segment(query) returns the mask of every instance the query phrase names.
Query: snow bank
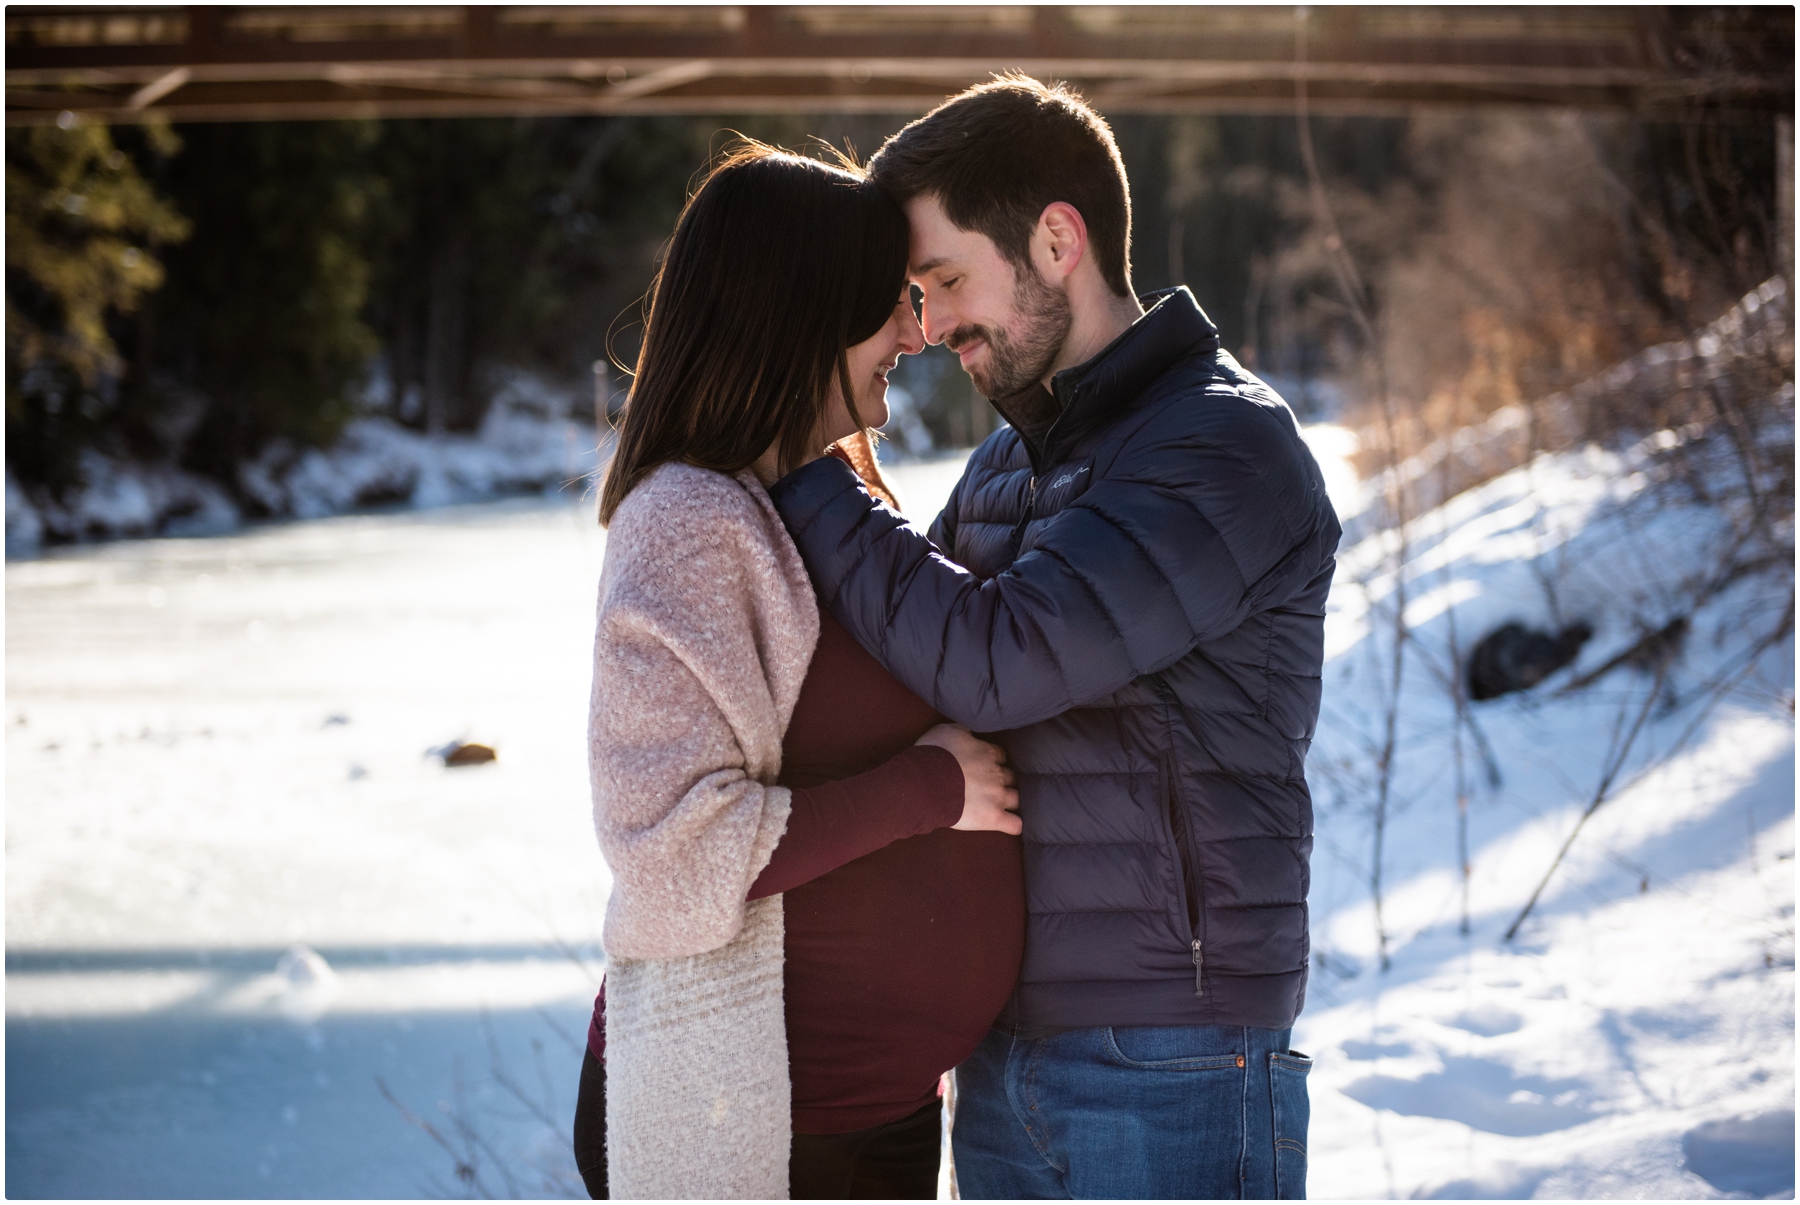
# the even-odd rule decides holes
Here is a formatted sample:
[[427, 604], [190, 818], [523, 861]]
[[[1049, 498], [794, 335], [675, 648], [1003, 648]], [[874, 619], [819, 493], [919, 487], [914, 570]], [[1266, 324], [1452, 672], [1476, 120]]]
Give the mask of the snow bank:
[[43, 540], [43, 520], [8, 467], [5, 476], [5, 544], [7, 556], [27, 555], [37, 550]]
[[509, 383], [492, 406], [480, 430], [472, 435], [425, 435], [385, 418], [369, 417], [352, 422], [329, 449], [304, 449], [280, 440], [238, 471], [236, 497], [213, 482], [171, 466], [139, 464], [88, 451], [81, 462], [85, 486], [61, 500], [25, 488], [8, 470], [6, 482], [6, 556], [32, 556], [42, 545], [132, 536], [192, 536], [235, 530], [246, 517], [318, 518], [373, 506], [407, 505], [419, 509], [530, 492], [583, 488], [598, 468], [598, 440], [593, 426], [564, 417], [565, 407], [541, 387], [527, 381]]
[[60, 500], [26, 490], [8, 469], [6, 489], [6, 550], [8, 557], [34, 554], [45, 541], [63, 542], [156, 534], [188, 536], [214, 534], [236, 528], [240, 519], [239, 509], [217, 484], [170, 466], [145, 465], [111, 458], [91, 450], [82, 453], [81, 472], [87, 486]]
[[594, 428], [569, 421], [549, 421], [528, 412], [495, 408], [476, 436], [418, 434], [387, 419], [373, 418], [354, 421], [329, 450], [301, 450], [279, 442], [241, 470], [238, 481], [245, 496], [268, 514], [316, 519], [362, 507], [406, 503], [418, 509], [481, 500], [506, 494], [577, 487], [591, 477], [599, 461]]

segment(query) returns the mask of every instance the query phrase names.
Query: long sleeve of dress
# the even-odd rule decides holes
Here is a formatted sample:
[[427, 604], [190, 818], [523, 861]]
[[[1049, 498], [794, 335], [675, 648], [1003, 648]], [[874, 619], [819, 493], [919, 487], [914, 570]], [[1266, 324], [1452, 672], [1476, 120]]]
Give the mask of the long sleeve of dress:
[[[894, 842], [955, 824], [961, 815], [964, 787], [961, 769], [953, 754], [937, 746], [913, 746], [869, 772], [793, 791], [787, 828], [769, 861], [749, 891], [753, 901], [790, 890]], [[603, 1063], [606, 1057], [604, 1034], [605, 990], [601, 987], [588, 1033], [588, 1049]]]
[[948, 749], [915, 745], [874, 769], [858, 775], [792, 791], [786, 830], [770, 859], [749, 891], [749, 898], [757, 899], [790, 890], [893, 842], [955, 824], [962, 814], [964, 786], [961, 768]]

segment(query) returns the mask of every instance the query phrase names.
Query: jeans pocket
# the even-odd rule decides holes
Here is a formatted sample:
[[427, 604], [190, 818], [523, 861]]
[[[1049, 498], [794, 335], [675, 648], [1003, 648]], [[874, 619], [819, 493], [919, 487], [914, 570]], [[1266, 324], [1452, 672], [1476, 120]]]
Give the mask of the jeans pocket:
[[1275, 1186], [1277, 1199], [1306, 1199], [1306, 1145], [1310, 1114], [1307, 1078], [1313, 1061], [1305, 1055], [1290, 1051], [1269, 1053], [1269, 1077], [1273, 1122]]
[[1201, 1048], [1220, 1045], [1208, 1027], [1141, 1027], [1121, 1028], [1105, 1027], [1098, 1031], [1102, 1040], [1102, 1059], [1115, 1065], [1135, 1070], [1177, 1071], [1182, 1072], [1242, 1069], [1245, 1064], [1244, 1055], [1234, 1052], [1205, 1053]]

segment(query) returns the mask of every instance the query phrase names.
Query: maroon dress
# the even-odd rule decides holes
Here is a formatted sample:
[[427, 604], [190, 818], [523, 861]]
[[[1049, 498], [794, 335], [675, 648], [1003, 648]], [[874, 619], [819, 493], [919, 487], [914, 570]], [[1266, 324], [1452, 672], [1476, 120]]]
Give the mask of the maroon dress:
[[[899, 683], [822, 609], [820, 639], [784, 740], [781, 784], [793, 789], [793, 812], [781, 842], [750, 892], [751, 899], [785, 892], [785, 998], [795, 1132], [814, 1134], [844, 1133], [896, 1121], [931, 1103], [940, 1074], [966, 1058], [990, 1028], [1013, 990], [1023, 952], [1024, 904], [1019, 840], [1007, 834], [951, 830], [962, 811], [963, 780], [955, 758], [945, 750], [912, 743], [943, 718]], [[604, 1059], [602, 991], [588, 1039], [596, 1057]]]

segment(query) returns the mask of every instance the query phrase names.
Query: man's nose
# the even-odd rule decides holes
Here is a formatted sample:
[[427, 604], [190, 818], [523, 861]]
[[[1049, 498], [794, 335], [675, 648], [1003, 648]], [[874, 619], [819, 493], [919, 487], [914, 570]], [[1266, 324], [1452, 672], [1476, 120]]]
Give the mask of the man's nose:
[[901, 306], [902, 316], [900, 332], [900, 349], [903, 354], [913, 355], [921, 352], [925, 343], [925, 338], [918, 318], [913, 315], [911, 304]]
[[928, 294], [922, 301], [921, 306], [922, 322], [921, 333], [925, 342], [934, 345], [942, 344], [947, 334], [954, 330], [957, 325], [949, 306], [940, 299], [935, 305]]

